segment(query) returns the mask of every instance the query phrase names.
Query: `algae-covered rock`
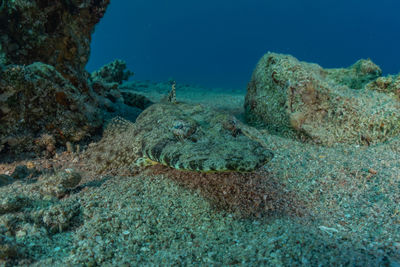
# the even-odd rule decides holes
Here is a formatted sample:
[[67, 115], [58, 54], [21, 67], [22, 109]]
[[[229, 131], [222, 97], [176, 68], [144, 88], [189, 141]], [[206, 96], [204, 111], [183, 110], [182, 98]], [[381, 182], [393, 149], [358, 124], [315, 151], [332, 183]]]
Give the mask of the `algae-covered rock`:
[[383, 141], [400, 133], [400, 103], [388, 94], [365, 88], [373, 86], [381, 73], [380, 69], [369, 60], [361, 60], [347, 69], [324, 69], [316, 64], [301, 62], [289, 55], [267, 53], [259, 62], [253, 74], [249, 84], [245, 102], [246, 119], [251, 123], [260, 124], [268, 128], [270, 132], [286, 136], [311, 140], [317, 143], [328, 145], [336, 143], [353, 143], [368, 144]]
[[40, 188], [40, 192], [44, 195], [47, 195], [59, 198], [61, 198], [68, 194], [71, 190], [78, 186], [82, 178], [81, 174], [73, 169], [68, 168], [64, 170], [59, 171], [45, 178]]
[[345, 85], [352, 89], [362, 89], [367, 83], [376, 79], [381, 76], [382, 72], [380, 68], [369, 59], [367, 60], [359, 60], [351, 66], [347, 68], [324, 69], [327, 75], [327, 79], [332, 80], [339, 84]]
[[30, 205], [30, 199], [29, 199], [24, 196], [17, 195], [13, 194], [15, 195], [8, 195], [0, 199], [0, 215], [7, 213], [17, 212]]
[[385, 93], [390, 95], [394, 97], [395, 99], [400, 101], [400, 75], [390, 75], [383, 77], [379, 77], [379, 78], [369, 83], [364, 87], [369, 90], [374, 90], [376, 91]]
[[79, 221], [79, 217], [81, 212], [81, 207], [79, 203], [70, 201], [51, 206], [46, 209], [42, 209], [36, 212], [33, 212], [32, 215], [33, 219], [37, 224], [42, 225], [48, 230], [50, 234], [60, 233], [64, 231], [69, 230], [73, 225]]
[[80, 84], [86, 82], [86, 73], [84, 69], [89, 57], [90, 51], [90, 38], [95, 26], [103, 16], [110, 1], [108, 0], [99, 1], [95, 0], [76, 0], [72, 1], [56, 0], [38, 0], [34, 1], [20, 0], [18, 1], [0, 1], [0, 63], [6, 65], [11, 64], [28, 65], [38, 61], [54, 66], [60, 73], [76, 86], [80, 87]]
[[53, 156], [58, 145], [63, 145], [69, 141], [73, 143], [81, 141], [97, 130], [103, 124], [103, 115], [108, 112], [104, 107], [99, 105], [98, 97], [93, 91], [89, 79], [89, 73], [84, 69], [89, 57], [91, 35], [95, 26], [103, 16], [110, 1], [82, 0], [67, 1], [61, 0], [48, 1], [44, 0], [29, 1], [25, 0], [18, 1], [0, 1], [0, 152], [16, 154], [27, 151], [41, 152], [45, 148], [47, 157]]
[[262, 146], [258, 141], [252, 139], [252, 129], [244, 125], [231, 115], [219, 112], [201, 105], [192, 105], [181, 103], [158, 103], [147, 108], [137, 119], [136, 124], [121, 120], [115, 120], [107, 129], [102, 140], [87, 152], [91, 166], [96, 166], [99, 171], [108, 170], [114, 170], [122, 168], [134, 168], [142, 163], [142, 159], [166, 165], [176, 169], [207, 172], [212, 171], [236, 171], [243, 172], [252, 171], [262, 166], [272, 158], [273, 154]]
[[[43, 63], [38, 62], [27, 66], [17, 65], [9, 65], [0, 71], [0, 151], [4, 149], [14, 153], [21, 151], [33, 150], [34, 146], [42, 147], [43, 134], [50, 134], [57, 142], [63, 144], [68, 141], [78, 142], [102, 125], [102, 118], [94, 100], [88, 95], [83, 94], [57, 71], [54, 67]], [[46, 145], [46, 150], [51, 148]]]
[[60, 184], [67, 189], [72, 189], [76, 187], [80, 182], [82, 178], [79, 172], [76, 171], [72, 169], [65, 169], [60, 175]]

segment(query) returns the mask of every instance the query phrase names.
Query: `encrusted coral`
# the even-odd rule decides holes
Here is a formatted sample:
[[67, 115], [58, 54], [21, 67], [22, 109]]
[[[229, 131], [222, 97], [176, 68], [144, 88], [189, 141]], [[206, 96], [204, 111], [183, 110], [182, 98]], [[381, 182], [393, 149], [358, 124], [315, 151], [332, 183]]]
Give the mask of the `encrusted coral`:
[[[73, 142], [78, 142], [97, 130], [103, 122], [103, 109], [98, 98], [93, 92], [88, 79], [89, 75], [84, 68], [88, 60], [90, 49], [90, 39], [95, 25], [105, 13], [110, 0], [78, 0], [70, 1], [56, 0], [52, 1], [44, 0], [29, 1], [25, 0], [0, 1], [0, 152], [4, 152], [16, 154], [23, 151], [37, 151], [41, 149], [46, 149], [49, 156], [53, 155], [57, 144], [64, 144], [68, 141]], [[51, 143], [41, 140], [46, 136], [51, 136]]]
[[38, 61], [54, 66], [60, 73], [76, 86], [80, 89], [84, 89], [84, 83], [86, 83], [86, 73], [84, 69], [89, 57], [90, 49], [90, 38], [95, 26], [103, 16], [110, 1], [108, 0], [77, 0], [71, 1], [55, 0], [51, 1], [45, 0], [28, 1], [24, 0], [16, 1], [1, 1], [0, 10], [0, 64], [13, 64], [28, 65]]
[[0, 151], [4, 149], [11, 153], [17, 153], [21, 151], [32, 150], [36, 146], [43, 147], [50, 153], [54, 152], [55, 143], [78, 142], [102, 125], [102, 118], [94, 100], [88, 95], [83, 94], [57, 71], [54, 67], [43, 63], [38, 62], [27, 66], [15, 65], [9, 65], [1, 70], [0, 89]]
[[[245, 103], [246, 118], [249, 122], [267, 127], [271, 133], [308, 140], [318, 143], [329, 145], [336, 143], [352, 143], [369, 144], [383, 141], [400, 133], [400, 102], [379, 88], [381, 71], [378, 67], [369, 60], [360, 60], [348, 69], [323, 69], [319, 65], [301, 62], [291, 56], [272, 53], [268, 53], [258, 63], [248, 87]], [[387, 88], [393, 88], [394, 82], [390, 82]]]
[[126, 70], [126, 63], [127, 62], [117, 59], [112, 62], [103, 66], [99, 70], [95, 71], [91, 74], [91, 77], [93, 81], [99, 81], [105, 83], [113, 83], [122, 84], [123, 81], [128, 81], [129, 77], [134, 75], [134, 73], [128, 70]]

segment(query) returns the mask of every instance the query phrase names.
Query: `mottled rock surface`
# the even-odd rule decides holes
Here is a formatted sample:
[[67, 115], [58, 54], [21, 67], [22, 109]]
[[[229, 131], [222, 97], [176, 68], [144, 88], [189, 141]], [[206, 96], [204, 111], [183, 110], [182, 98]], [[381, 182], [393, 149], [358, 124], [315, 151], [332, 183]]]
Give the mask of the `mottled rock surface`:
[[53, 66], [38, 62], [27, 66], [17, 65], [9, 65], [0, 71], [0, 151], [4, 150], [13, 153], [32, 150], [36, 147], [42, 147], [48, 150], [54, 150], [54, 142], [45, 142], [42, 137], [44, 133], [52, 140], [59, 144], [63, 144], [68, 141], [79, 142], [102, 125], [102, 118], [94, 98], [89, 95], [83, 94], [57, 71]]
[[258, 141], [252, 139], [252, 133], [253, 129], [242, 124], [233, 116], [213, 110], [202, 105], [193, 105], [181, 103], [174, 104], [170, 103], [158, 103], [147, 108], [137, 119], [136, 123], [130, 123], [122, 120], [116, 121], [108, 127], [102, 140], [88, 151], [90, 165], [96, 167], [98, 171], [124, 169], [133, 169], [142, 163], [140, 159], [149, 160], [169, 166], [176, 169], [207, 172], [211, 171], [236, 171], [243, 172], [252, 171], [262, 166], [272, 158], [273, 154], [262, 146]]
[[90, 37], [95, 25], [103, 15], [110, 0], [100, 1], [64, 1], [58, 0], [54, 1], [38, 0], [36, 1], [1, 1], [0, 9], [0, 153], [17, 154], [28, 151], [33, 151], [51, 158], [58, 147], [63, 146], [68, 142], [73, 144], [81, 142], [100, 130], [104, 122], [116, 116], [121, 116], [133, 122], [142, 110], [126, 104], [118, 88], [119, 84], [133, 74], [126, 69], [126, 65], [122, 60], [117, 60], [103, 67], [92, 76], [84, 70], [90, 51]]
[[40, 192], [44, 195], [52, 196], [54, 197], [61, 198], [68, 194], [72, 189], [76, 188], [81, 181], [82, 177], [80, 173], [71, 168], [67, 168], [67, 169], [55, 172], [55, 173], [47, 176], [44, 180], [40, 187]]
[[90, 50], [90, 39], [95, 26], [103, 16], [110, 1], [108, 0], [76, 0], [72, 1], [56, 0], [36, 0], [34, 1], [1, 1], [0, 10], [0, 63], [6, 65], [11, 64], [28, 65], [39, 61], [54, 66], [63, 76], [69, 80], [76, 86], [81, 87], [80, 83], [85, 83], [86, 75], [84, 68], [88, 61]]
[[369, 90], [373, 90], [391, 95], [392, 96], [397, 100], [400, 101], [400, 75], [388, 75], [390, 76], [381, 77], [369, 83], [364, 87]]
[[[398, 91], [394, 78], [380, 78], [381, 70], [371, 60], [360, 60], [350, 67], [343, 69], [324, 69], [316, 64], [301, 62], [292, 56], [272, 53], [268, 53], [258, 63], [248, 87], [245, 103], [246, 118], [250, 123], [262, 125], [272, 133], [305, 140], [311, 140], [316, 143], [331, 145], [335, 143], [353, 143], [368, 144], [384, 141], [400, 133], [400, 102], [392, 96]], [[388, 94], [385, 90], [394, 93]]]
[[53, 156], [57, 145], [63, 145], [67, 142], [79, 142], [97, 130], [103, 123], [103, 113], [107, 112], [101, 98], [94, 93], [88, 80], [89, 75], [84, 68], [88, 60], [90, 51], [90, 39], [95, 25], [103, 16], [109, 1], [86, 0], [66, 1], [60, 0], [50, 1], [46, 0], [26, 1], [0, 1], [0, 152], [4, 153], [15, 154], [26, 151], [37, 151], [45, 150], [47, 156]]

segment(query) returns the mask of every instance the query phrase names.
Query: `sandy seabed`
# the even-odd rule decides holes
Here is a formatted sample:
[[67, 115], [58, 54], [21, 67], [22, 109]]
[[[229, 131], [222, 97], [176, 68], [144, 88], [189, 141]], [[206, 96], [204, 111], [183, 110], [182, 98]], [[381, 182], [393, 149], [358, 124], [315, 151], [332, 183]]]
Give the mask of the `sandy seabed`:
[[[123, 175], [95, 175], [82, 163], [81, 154], [60, 152], [52, 159], [19, 160], [11, 163], [0, 163], [0, 173], [12, 173], [16, 165], [26, 164], [34, 166], [43, 173], [33, 179], [18, 180], [0, 188], [0, 256], [2, 265], [59, 266], [71, 265], [104, 266], [156, 265], [160, 266], [185, 265], [218, 266], [234, 265], [253, 266], [257, 265], [280, 266], [400, 266], [400, 137], [373, 146], [341, 145], [326, 147], [304, 143], [269, 134], [261, 129], [259, 137], [276, 156], [257, 172], [244, 174], [234, 173], [207, 174], [179, 171], [156, 165], [138, 173]], [[177, 92], [179, 101], [209, 105], [224, 110], [242, 118], [245, 91], [211, 90], [205, 91], [200, 88], [187, 87]], [[79, 186], [56, 199], [45, 194], [54, 172], [71, 167], [80, 172], [83, 178]], [[137, 91], [157, 102], [164, 93], [148, 89]], [[8, 208], [15, 202], [17, 209]]]

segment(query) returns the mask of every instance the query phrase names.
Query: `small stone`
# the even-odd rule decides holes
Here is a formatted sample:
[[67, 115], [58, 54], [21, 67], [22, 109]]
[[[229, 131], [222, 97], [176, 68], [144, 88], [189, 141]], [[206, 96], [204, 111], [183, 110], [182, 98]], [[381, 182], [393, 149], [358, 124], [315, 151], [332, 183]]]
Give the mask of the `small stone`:
[[82, 178], [80, 174], [72, 169], [65, 169], [64, 172], [61, 173], [61, 180], [60, 182], [62, 186], [68, 189], [71, 189], [76, 187], [80, 182]]
[[8, 213], [17, 212], [21, 210], [23, 208], [28, 205], [28, 199], [25, 198], [20, 196], [10, 195], [12, 196], [7, 196], [2, 199], [0, 203], [0, 215]]
[[68, 168], [64, 170], [66, 173], [72, 173], [74, 170], [72, 168]]
[[123, 230], [123, 235], [129, 235], [130, 233], [130, 231], [126, 230], [124, 232]]

